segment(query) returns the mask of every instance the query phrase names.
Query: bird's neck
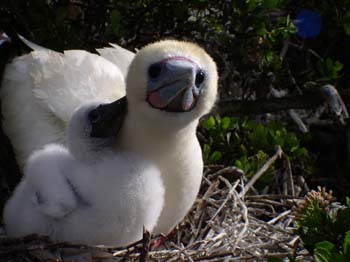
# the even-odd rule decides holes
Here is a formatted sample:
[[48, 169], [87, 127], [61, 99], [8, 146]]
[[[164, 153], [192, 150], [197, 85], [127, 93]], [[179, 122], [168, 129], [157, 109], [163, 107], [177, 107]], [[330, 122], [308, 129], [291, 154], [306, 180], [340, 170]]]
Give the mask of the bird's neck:
[[196, 131], [198, 120], [195, 120], [185, 126], [171, 125], [160, 123], [154, 123], [150, 124], [151, 122], [144, 121], [135, 114], [129, 114], [126, 118], [120, 133], [117, 144], [124, 149], [139, 153], [143, 155], [152, 156], [161, 156], [162, 152], [176, 151], [182, 147], [187, 145], [190, 139], [196, 139]]

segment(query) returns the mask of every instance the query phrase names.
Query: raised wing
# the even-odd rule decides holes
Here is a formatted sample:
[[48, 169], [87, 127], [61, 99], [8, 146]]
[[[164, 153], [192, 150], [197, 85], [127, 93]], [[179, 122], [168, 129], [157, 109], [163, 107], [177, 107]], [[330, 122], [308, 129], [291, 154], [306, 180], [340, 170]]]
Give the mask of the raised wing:
[[33, 50], [40, 51], [51, 51], [50, 49], [43, 47], [39, 45], [28, 40], [21, 35], [19, 34], [17, 35], [20, 40], [30, 48]]
[[107, 47], [99, 49], [96, 49], [97, 51], [100, 55], [114, 64], [119, 68], [125, 78], [127, 74], [128, 70], [128, 68], [135, 55], [134, 53], [130, 51], [119, 46], [120, 45], [110, 43], [111, 47]]
[[87, 101], [96, 100], [109, 102], [125, 95], [125, 84], [124, 79], [119, 69], [114, 65], [100, 56], [79, 50], [69, 50], [63, 54], [51, 51], [35, 51], [31, 53], [33, 59], [32, 74], [34, 86], [33, 94], [41, 105], [66, 123], [76, 108]]
[[40, 148], [49, 143], [58, 143], [65, 144], [65, 126], [76, 108], [83, 103], [94, 100], [109, 102], [125, 96], [125, 84], [123, 75], [117, 66], [100, 56], [83, 51], [72, 50], [61, 53], [44, 48], [32, 43], [24, 39], [27, 45], [36, 50], [28, 54], [16, 58], [6, 66], [4, 73], [0, 91], [3, 120], [3, 128], [13, 144], [18, 162], [22, 167], [32, 151]]

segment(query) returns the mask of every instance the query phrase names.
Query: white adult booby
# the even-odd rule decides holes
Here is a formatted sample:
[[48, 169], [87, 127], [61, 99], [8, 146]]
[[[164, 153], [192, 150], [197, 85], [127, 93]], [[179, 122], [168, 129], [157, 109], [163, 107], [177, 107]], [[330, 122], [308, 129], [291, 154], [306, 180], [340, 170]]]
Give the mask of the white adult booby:
[[[167, 40], [151, 44], [138, 51], [129, 68], [126, 83], [126, 92], [129, 105], [125, 121], [119, 133], [115, 143], [119, 149], [137, 153], [154, 162], [160, 169], [165, 188], [165, 203], [158, 222], [154, 230], [155, 233], [167, 233], [179, 222], [183, 219], [193, 203], [199, 190], [203, 168], [201, 149], [196, 136], [196, 129], [200, 117], [209, 112], [216, 100], [217, 86], [218, 77], [215, 63], [203, 49], [192, 43], [171, 40]], [[1, 100], [6, 102], [2, 106], [6, 126], [11, 120], [12, 124], [5, 129], [13, 144], [17, 153], [26, 152], [21, 154], [22, 159], [39, 145], [54, 141], [60, 141], [63, 128], [62, 122], [56, 120], [55, 125], [50, 122], [57, 113], [62, 110], [69, 115], [71, 106], [71, 99], [60, 99], [59, 96], [67, 92], [84, 101], [85, 86], [78, 81], [94, 76], [87, 70], [79, 71], [83, 64], [74, 69], [76, 79], [73, 86], [66, 82], [65, 70], [51, 70], [54, 66], [45, 60], [40, 60], [33, 56], [15, 60], [6, 71]], [[95, 90], [96, 95], [105, 96], [104, 92], [114, 92], [117, 87], [112, 85], [113, 81], [108, 81], [108, 91]], [[35, 82], [26, 71], [30, 63], [39, 64], [41, 68], [30, 67]], [[53, 110], [56, 100], [62, 101], [62, 106]], [[97, 79], [95, 83], [100, 89], [107, 81], [99, 83]], [[22, 81], [15, 80], [22, 75], [29, 76]], [[50, 86], [55, 89], [55, 97], [51, 96], [51, 91]], [[102, 67], [96, 65], [96, 70], [104, 71]], [[67, 72], [69, 80], [72, 74]], [[50, 51], [45, 54], [50, 57]], [[28, 100], [31, 104], [26, 106]], [[21, 73], [13, 72], [17, 70]]]
[[3, 118], [3, 129], [9, 137], [14, 148], [17, 161], [22, 168], [31, 153], [49, 143], [60, 143], [65, 144], [65, 127], [75, 109], [90, 100], [113, 101], [125, 95], [125, 75], [129, 64], [134, 55], [133, 53], [115, 45], [115, 48], [107, 48], [99, 49], [100, 53], [109, 59], [81, 50], [69, 50], [62, 53], [56, 52], [37, 45], [21, 37], [25, 43], [35, 51], [20, 57], [15, 58], [11, 63], [6, 66], [0, 91], [1, 103]]
[[192, 43], [171, 40], [167, 40], [148, 45], [139, 51], [130, 65], [126, 82], [128, 103], [128, 112], [117, 139], [118, 147], [142, 154], [156, 162], [160, 168], [165, 187], [165, 199], [164, 206], [154, 233], [168, 233], [176, 224], [182, 220], [192, 205], [198, 193], [202, 176], [203, 168], [202, 152], [196, 134], [196, 130], [200, 117], [209, 112], [214, 104], [216, 99], [218, 79], [216, 65], [208, 54], [200, 47]]
[[[164, 189], [159, 169], [150, 162], [130, 152], [117, 150], [112, 145], [113, 133], [104, 131], [119, 129], [122, 120], [117, 117], [102, 119], [107, 114], [123, 114], [114, 103], [107, 106], [90, 103], [79, 108], [73, 115], [69, 123], [67, 133], [68, 149], [61, 145], [55, 144], [48, 144], [41, 150], [34, 152], [30, 157], [25, 169], [25, 176], [6, 205], [4, 212], [5, 227], [9, 236], [20, 237], [35, 233], [48, 236], [55, 241], [66, 241], [91, 245], [103, 244], [120, 246], [129, 244], [142, 238], [143, 226], [152, 232], [156, 224], [163, 206], [164, 198]], [[103, 126], [113, 123], [116, 128]], [[115, 110], [111, 112], [110, 107]]]

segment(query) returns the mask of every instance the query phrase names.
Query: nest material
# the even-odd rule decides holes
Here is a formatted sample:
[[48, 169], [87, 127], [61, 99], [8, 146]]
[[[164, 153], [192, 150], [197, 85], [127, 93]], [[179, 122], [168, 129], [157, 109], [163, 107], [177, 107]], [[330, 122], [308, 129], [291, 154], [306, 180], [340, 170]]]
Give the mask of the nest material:
[[[160, 247], [154, 248], [149, 235], [145, 230], [143, 240], [123, 248], [100, 246], [86, 246], [63, 243], [52, 243], [46, 237], [31, 236], [20, 239], [11, 239], [4, 236], [0, 239], [0, 261], [60, 261], [64, 262], [71, 261], [99, 262], [122, 261], [205, 261], [211, 262], [222, 261], [266, 261], [268, 257], [276, 257], [284, 259], [280, 261], [313, 261], [311, 257], [303, 247], [299, 237], [294, 234], [293, 214], [292, 209], [302, 198], [287, 194], [273, 195], [256, 195], [244, 196], [253, 184], [249, 182], [245, 185], [242, 178], [234, 179], [237, 170], [230, 168], [207, 167], [203, 179], [199, 196], [188, 215], [180, 225], [176, 228], [174, 236], [166, 240]], [[277, 151], [275, 156], [281, 156], [281, 152]]]

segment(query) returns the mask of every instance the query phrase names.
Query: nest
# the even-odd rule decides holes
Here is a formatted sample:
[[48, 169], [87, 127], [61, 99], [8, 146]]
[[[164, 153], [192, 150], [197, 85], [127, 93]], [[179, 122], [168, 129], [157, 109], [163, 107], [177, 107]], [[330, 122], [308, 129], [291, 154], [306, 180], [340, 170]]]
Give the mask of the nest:
[[155, 244], [162, 236], [157, 236], [152, 239], [149, 233], [145, 230], [143, 239], [126, 247], [87, 246], [64, 243], [52, 243], [47, 237], [31, 236], [19, 239], [12, 239], [5, 236], [0, 238], [0, 260], [8, 262], [13, 261], [60, 261], [64, 262], [73, 261], [97, 262], [124, 261], [205, 261], [209, 262], [224, 261], [265, 261], [270, 257], [280, 258], [284, 261], [314, 261], [302, 245], [300, 238], [294, 234], [293, 209], [302, 199], [291, 194], [246, 195], [254, 183], [269, 165], [282, 154], [279, 150], [252, 179], [245, 184], [242, 174], [233, 167], [206, 167], [199, 196], [189, 213], [184, 220], [160, 247], [155, 248]]

